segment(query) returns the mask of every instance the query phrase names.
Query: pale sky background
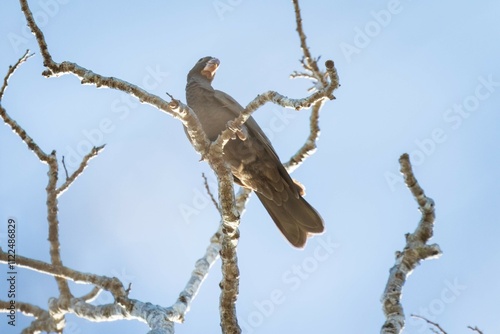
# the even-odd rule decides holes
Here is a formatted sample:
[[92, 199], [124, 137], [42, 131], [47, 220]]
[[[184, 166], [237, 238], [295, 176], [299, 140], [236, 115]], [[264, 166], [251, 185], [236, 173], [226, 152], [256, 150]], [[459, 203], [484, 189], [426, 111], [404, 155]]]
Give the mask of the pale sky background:
[[[413, 198], [398, 178], [387, 181], [398, 174], [398, 157], [406, 151], [412, 154], [416, 176], [428, 195], [435, 200], [437, 217], [433, 242], [440, 245], [444, 253], [440, 259], [423, 262], [408, 279], [402, 299], [406, 315], [420, 314], [440, 323], [449, 333], [470, 333], [466, 326], [477, 326], [486, 333], [500, 333], [499, 307], [500, 216], [499, 212], [500, 72], [500, 3], [496, 1], [324, 1], [301, 1], [304, 27], [312, 53], [335, 61], [342, 86], [335, 93], [337, 100], [327, 103], [321, 114], [318, 151], [292, 175], [307, 187], [307, 199], [323, 216], [328, 232], [310, 240], [304, 251], [294, 250], [281, 235], [254, 195], [241, 222], [241, 237], [238, 251], [241, 274], [238, 316], [245, 333], [378, 333], [384, 321], [380, 301], [396, 251], [404, 248], [404, 234], [413, 231], [421, 217]], [[3, 1], [0, 7], [0, 77], [29, 48], [36, 53], [12, 78], [2, 104], [46, 152], [57, 150], [59, 161], [65, 154], [71, 173], [79, 154], [88, 150], [91, 142], [108, 145], [59, 201], [60, 234], [63, 264], [77, 270], [121, 278], [124, 284], [133, 283], [130, 297], [169, 307], [187, 282], [196, 260], [202, 255], [220, 219], [205, 195], [201, 173], [211, 173], [187, 140], [178, 121], [117, 91], [81, 85], [73, 75], [44, 79], [42, 61], [34, 38], [28, 32], [17, 1]], [[298, 69], [301, 56], [291, 1], [150, 1], [138, 2], [108, 1], [44, 0], [29, 2], [40, 22], [55, 61], [71, 60], [99, 74], [121, 78], [163, 97], [167, 91], [183, 101], [186, 74], [199, 58], [210, 54], [222, 60], [214, 85], [245, 105], [258, 94], [271, 89], [294, 98], [305, 96], [310, 83], [304, 80], [289, 80], [289, 74]], [[0, 243], [4, 248], [7, 217], [16, 217], [18, 224], [17, 253], [45, 261], [49, 260], [45, 201], [46, 169], [7, 126], [0, 126]], [[253, 114], [267, 132], [282, 160], [287, 160], [302, 144], [308, 132], [308, 111], [298, 113], [269, 105]], [[176, 333], [220, 333], [218, 309], [220, 261], [216, 262], [182, 325], [176, 325]], [[19, 269], [18, 299], [46, 307], [48, 298], [58, 293], [53, 278]], [[69, 315], [67, 333], [147, 333], [147, 325], [134, 320], [95, 324]], [[32, 320], [18, 314], [18, 326], [13, 331], [3, 313], [0, 317], [0, 333], [18, 333]], [[425, 324], [408, 317], [405, 333], [430, 333]], [[0, 266], [0, 298], [6, 299], [6, 266]], [[92, 287], [72, 284], [75, 296], [87, 293]], [[214, 8], [220, 2], [230, 7], [223, 14]], [[106, 293], [97, 302], [112, 302]], [[193, 209], [190, 216], [182, 215], [181, 209]]]

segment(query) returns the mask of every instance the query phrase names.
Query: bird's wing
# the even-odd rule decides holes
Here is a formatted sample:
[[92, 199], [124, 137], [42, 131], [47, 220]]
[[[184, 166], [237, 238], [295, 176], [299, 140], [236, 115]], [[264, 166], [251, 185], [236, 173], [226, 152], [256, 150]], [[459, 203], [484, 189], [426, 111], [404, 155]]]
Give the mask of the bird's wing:
[[[258, 142], [260, 147], [266, 152], [265, 156], [261, 155], [260, 158], [260, 162], [272, 168], [272, 170], [268, 170], [268, 173], [265, 173], [275, 186], [280, 187], [283, 182], [288, 185], [294, 197], [298, 198], [300, 191], [282, 164], [270, 141], [253, 117], [249, 117], [243, 126], [246, 128], [252, 138]], [[231, 113], [234, 117], [233, 119], [240, 115], [244, 108], [233, 98], [229, 95], [221, 91], [215, 90], [214, 97], [218, 103], [227, 113]], [[262, 188], [261, 189], [253, 187], [253, 190], [260, 191], [265, 195], [270, 196], [273, 191], [267, 188], [266, 184], [261, 184]], [[275, 179], [277, 175], [281, 179], [279, 180]], [[280, 188], [280, 192], [284, 195], [287, 193], [283, 193]], [[280, 202], [282, 200], [275, 199]]]
[[[244, 124], [260, 142], [265, 145], [268, 152], [278, 161], [280, 161], [270, 141], [257, 123], [253, 117], [249, 117]], [[233, 98], [229, 95], [221, 91], [215, 90], [214, 97], [220, 104], [224, 109], [231, 113], [236, 118], [243, 112], [244, 108]]]

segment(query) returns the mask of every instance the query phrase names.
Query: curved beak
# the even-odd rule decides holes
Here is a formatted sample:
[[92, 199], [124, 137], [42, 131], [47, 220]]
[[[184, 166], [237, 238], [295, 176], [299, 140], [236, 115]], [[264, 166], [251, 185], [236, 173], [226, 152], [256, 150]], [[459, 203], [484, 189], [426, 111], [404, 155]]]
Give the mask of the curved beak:
[[201, 72], [201, 74], [211, 80], [213, 79], [217, 70], [219, 66], [220, 62], [217, 58], [211, 58], [206, 64], [205, 66]]

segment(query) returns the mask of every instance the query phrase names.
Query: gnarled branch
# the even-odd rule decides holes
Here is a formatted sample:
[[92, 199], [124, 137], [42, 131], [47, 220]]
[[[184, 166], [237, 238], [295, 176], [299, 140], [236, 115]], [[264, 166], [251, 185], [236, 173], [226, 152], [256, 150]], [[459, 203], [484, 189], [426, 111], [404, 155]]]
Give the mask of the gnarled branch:
[[427, 245], [427, 241], [433, 236], [433, 228], [435, 216], [434, 201], [425, 195], [423, 190], [418, 183], [413, 173], [408, 154], [403, 154], [399, 159], [401, 170], [406, 184], [419, 205], [419, 209], [423, 216], [414, 232], [410, 234], [406, 234], [406, 245], [402, 252], [396, 252], [396, 263], [390, 270], [390, 275], [381, 300], [386, 321], [382, 327], [381, 333], [388, 334], [393, 334], [400, 333], [404, 327], [405, 320], [404, 311], [401, 302], [402, 289], [405, 283], [407, 278], [419, 263], [423, 260], [439, 257], [442, 253], [438, 244]]

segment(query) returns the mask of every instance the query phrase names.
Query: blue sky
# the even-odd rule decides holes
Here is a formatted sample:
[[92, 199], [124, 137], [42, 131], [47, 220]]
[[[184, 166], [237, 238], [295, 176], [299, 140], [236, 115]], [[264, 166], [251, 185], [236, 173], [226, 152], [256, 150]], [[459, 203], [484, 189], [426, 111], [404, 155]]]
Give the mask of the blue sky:
[[[307, 199], [324, 216], [327, 232], [310, 240], [304, 251], [290, 248], [254, 195], [242, 220], [239, 253], [241, 280], [237, 311], [245, 333], [308, 332], [374, 333], [379, 330], [384, 321], [379, 300], [394, 260], [394, 251], [404, 248], [404, 234], [413, 231], [420, 217], [416, 204], [398, 176], [398, 159], [401, 153], [410, 152], [417, 178], [427, 194], [435, 200], [437, 217], [433, 242], [440, 244], [444, 254], [440, 259], [424, 262], [413, 272], [404, 288], [403, 303], [406, 314], [416, 313], [438, 322], [450, 333], [467, 333], [466, 325], [476, 325], [486, 333], [498, 332], [499, 269], [496, 262], [500, 256], [499, 194], [500, 90], [498, 1], [348, 1], [302, 1], [304, 27], [312, 53], [335, 61], [342, 86], [335, 93], [337, 99], [326, 104], [321, 115], [318, 151], [292, 175], [307, 187]], [[60, 160], [65, 155], [71, 172], [77, 160], [92, 145], [108, 145], [58, 202], [63, 264], [82, 271], [117, 277], [132, 285], [131, 297], [170, 307], [189, 278], [194, 262], [202, 255], [220, 219], [205, 194], [201, 172], [207, 173], [213, 185], [213, 176], [186, 139], [180, 122], [117, 91], [81, 85], [74, 75], [48, 79], [42, 77], [43, 66], [35, 40], [26, 30], [19, 4], [11, 0], [0, 5], [0, 74], [29, 48], [36, 53], [13, 77], [2, 104], [46, 152], [56, 149]], [[29, 2], [39, 20], [55, 61], [70, 60], [103, 75], [124, 79], [162, 97], [166, 91], [183, 100], [186, 73], [201, 56], [212, 55], [222, 60], [214, 85], [245, 105], [258, 94], [271, 89], [291, 97], [303, 97], [311, 83], [304, 80], [289, 80], [288, 75], [299, 68], [300, 51], [292, 4], [288, 1], [150, 1], [144, 2], [45, 0]], [[49, 260], [45, 206], [46, 168], [6, 126], [0, 127], [0, 233], [5, 231], [8, 216], [18, 220], [18, 253], [45, 261]], [[271, 139], [282, 160], [288, 160], [307, 136], [309, 114], [267, 105], [253, 114]], [[177, 333], [219, 332], [218, 306], [220, 265], [217, 261], [182, 325], [176, 325]], [[57, 292], [53, 278], [20, 269], [18, 285], [19, 299], [43, 306]], [[147, 325], [134, 321], [91, 323], [68, 315], [68, 333], [146, 333]], [[409, 319], [404, 333], [429, 333], [422, 322]], [[76, 295], [89, 292], [90, 286], [72, 285]], [[15, 332], [0, 318], [1, 333]], [[19, 326], [28, 325], [28, 318], [19, 315]], [[111, 298], [104, 293], [97, 301], [110, 302]]]

